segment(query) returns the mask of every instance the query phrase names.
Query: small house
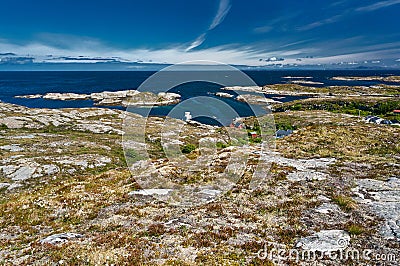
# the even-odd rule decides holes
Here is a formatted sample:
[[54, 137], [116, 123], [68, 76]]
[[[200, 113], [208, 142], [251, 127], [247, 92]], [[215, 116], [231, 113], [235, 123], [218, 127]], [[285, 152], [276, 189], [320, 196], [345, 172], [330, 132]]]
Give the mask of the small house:
[[249, 132], [250, 135], [253, 139], [258, 137], [258, 136], [257, 132], [253, 131], [254, 132]]
[[391, 125], [392, 123], [392, 121], [388, 120], [384, 120], [380, 121], [380, 125], [381, 124]]
[[293, 132], [293, 130], [285, 130], [279, 129], [281, 130], [277, 130], [276, 133], [276, 138], [281, 138], [291, 135]]
[[400, 115], [400, 110], [393, 110], [393, 114], [396, 115]]
[[231, 128], [236, 128], [241, 129], [245, 128], [245, 125], [241, 122], [237, 121], [236, 122], [234, 118], [232, 122], [230, 125]]
[[185, 112], [185, 117], [186, 121], [190, 121], [192, 118], [192, 116], [190, 112]]
[[381, 120], [384, 120], [378, 117], [373, 117], [368, 120], [367, 121], [371, 123], [380, 124]]
[[243, 123], [237, 122], [236, 121], [235, 126], [236, 128], [243, 129], [244, 127]]

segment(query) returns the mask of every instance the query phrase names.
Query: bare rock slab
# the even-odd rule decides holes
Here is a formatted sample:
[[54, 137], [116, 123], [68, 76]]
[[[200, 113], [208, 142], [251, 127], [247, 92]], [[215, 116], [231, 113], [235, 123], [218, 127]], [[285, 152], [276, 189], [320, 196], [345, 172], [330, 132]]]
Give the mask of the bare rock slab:
[[57, 234], [51, 235], [41, 240], [40, 241], [41, 244], [49, 244], [53, 245], [62, 244], [75, 239], [82, 238], [83, 236], [83, 235], [75, 233], [60, 233], [62, 234]]
[[350, 238], [349, 234], [345, 231], [341, 230], [323, 230], [312, 235], [307, 237], [302, 238], [297, 242], [296, 247], [314, 251], [327, 252], [337, 251], [343, 249], [344, 249], [348, 246], [350, 242]]
[[389, 239], [394, 239], [400, 242], [400, 179], [394, 177], [384, 181], [368, 179], [357, 180], [357, 187], [353, 189], [354, 197], [356, 201], [369, 207], [370, 210], [378, 216], [385, 220], [380, 230], [381, 235]]

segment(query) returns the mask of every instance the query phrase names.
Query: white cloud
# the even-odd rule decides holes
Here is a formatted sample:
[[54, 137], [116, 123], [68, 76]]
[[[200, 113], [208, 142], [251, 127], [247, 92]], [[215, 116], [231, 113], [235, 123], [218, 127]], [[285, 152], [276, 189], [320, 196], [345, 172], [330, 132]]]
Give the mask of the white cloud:
[[302, 26], [298, 28], [300, 31], [304, 31], [313, 29], [322, 26], [329, 24], [335, 23], [349, 16], [353, 16], [355, 11], [356, 12], [369, 12], [377, 10], [383, 8], [391, 6], [396, 4], [400, 4], [400, 0], [388, 0], [384, 1], [381, 1], [370, 5], [364, 6], [359, 7], [354, 9], [348, 9], [343, 12], [343, 13], [332, 16], [328, 18], [324, 19]]
[[228, 13], [231, 7], [230, 2], [229, 0], [221, 0], [219, 6], [219, 8], [216, 15], [213, 20], [208, 30], [211, 30], [218, 26], [224, 19], [225, 17]]
[[[400, 49], [391, 49], [389, 50], [373, 51], [367, 52], [363, 52], [347, 53], [328, 56], [323, 56], [311, 58], [306, 58], [302, 59], [302, 64], [309, 64], [313, 65], [320, 64], [332, 64], [344, 62], [361, 62], [365, 60], [371, 60], [378, 61], [384, 59], [388, 59], [393, 58], [393, 55], [400, 53]], [[284, 62], [291, 63], [299, 63], [292, 59], [291, 59]]]
[[300, 31], [304, 31], [309, 30], [322, 26], [329, 24], [335, 23], [336, 22], [340, 20], [344, 15], [345, 14], [338, 14], [340, 15], [336, 15], [329, 18], [318, 21], [316, 21], [307, 25], [300, 27], [299, 28]]
[[231, 7], [230, 2], [229, 0], [220, 0], [219, 7], [217, 13], [214, 18], [207, 31], [203, 33], [194, 40], [184, 51], [188, 52], [197, 47], [201, 45], [205, 40], [208, 32], [212, 30], [220, 24], [222, 23], [226, 16], [228, 14]]
[[[107, 45], [96, 39], [79, 38], [75, 36], [47, 35], [51, 39], [60, 39], [64, 40], [62, 44], [49, 42], [47, 38], [23, 44], [16, 44], [0, 38], [0, 52], [5, 53], [14, 53], [18, 56], [26, 56], [33, 57], [35, 62], [53, 63], [60, 62], [74, 62], [87, 63], [104, 62], [113, 59], [123, 62], [166, 63], [173, 64], [182, 62], [199, 60], [216, 61], [223, 63], [255, 66], [275, 63], [273, 62], [258, 61], [262, 58], [285, 58], [284, 64], [324, 64], [337, 63], [343, 61], [352, 62], [383, 59], [397, 60], [400, 50], [400, 42], [384, 43], [360, 47], [353, 45], [360, 40], [356, 37], [347, 39], [333, 40], [322, 42], [310, 42], [310, 46], [293, 47], [305, 41], [300, 41], [285, 45], [266, 43], [256, 46], [247, 46], [231, 45], [219, 46], [206, 49], [198, 49], [187, 52], [186, 45], [180, 44], [162, 49], [149, 49], [145, 48], [135, 49], [122, 49]], [[302, 61], [296, 61], [299, 57]], [[67, 59], [61, 57], [68, 57]]]
[[199, 36], [198, 36], [196, 40], [192, 42], [190, 46], [185, 49], [186, 53], [187, 52], [193, 49], [194, 48], [199, 46], [205, 41], [206, 33], [204, 33]]
[[389, 0], [385, 1], [382, 1], [375, 3], [371, 5], [360, 7], [355, 10], [357, 11], [363, 12], [374, 11], [383, 8], [391, 6], [396, 4], [400, 4], [400, 0]]
[[[264, 52], [248, 47], [220, 46], [201, 50], [193, 51], [187, 53], [185, 47], [181, 45], [171, 48], [155, 50], [151, 49], [120, 49], [113, 47], [107, 46], [99, 41], [91, 40], [90, 45], [85, 45], [85, 42], [71, 41], [67, 47], [60, 47], [37, 41], [24, 44], [16, 44], [0, 39], [0, 51], [9, 51], [21, 56], [29, 55], [35, 58], [34, 62], [63, 62], [64, 59], [56, 57], [76, 57], [83, 56], [88, 59], [87, 61], [81, 60], [78, 62], [96, 62], [96, 60], [89, 60], [95, 58], [121, 58], [126, 62], [136, 62], [139, 60], [145, 63], [170, 63], [172, 64], [187, 61], [201, 60], [216, 61], [229, 64], [234, 64], [257, 65], [259, 58], [265, 57]], [[48, 55], [52, 55], [50, 58]]]
[[271, 31], [275, 28], [269, 25], [266, 25], [264, 26], [254, 28], [253, 32], [254, 31], [256, 33], [266, 33]]

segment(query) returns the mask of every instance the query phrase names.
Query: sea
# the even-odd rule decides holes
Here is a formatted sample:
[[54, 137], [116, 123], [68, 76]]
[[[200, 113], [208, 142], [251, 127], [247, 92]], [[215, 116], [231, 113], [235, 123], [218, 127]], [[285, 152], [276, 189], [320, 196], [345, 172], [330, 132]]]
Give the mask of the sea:
[[[48, 100], [40, 98], [34, 99], [14, 98], [18, 95], [37, 94], [45, 94], [51, 92], [65, 92], [85, 94], [96, 92], [136, 89], [147, 79], [156, 72], [144, 71], [0, 71], [0, 101], [21, 105], [32, 108], [76, 108], [87, 107], [124, 109], [123, 107], [95, 106], [93, 101], [89, 100], [68, 101]], [[265, 113], [267, 111], [259, 106], [251, 106], [246, 103], [240, 102], [230, 98], [222, 98], [214, 95], [218, 92], [225, 92], [235, 94], [234, 92], [220, 90], [224, 85], [201, 81], [193, 81], [173, 87], [170, 91], [179, 93], [182, 97], [182, 101], [202, 96], [216, 100], [198, 104], [196, 108], [207, 110], [207, 115], [202, 115], [201, 110], [191, 110], [190, 106], [185, 106], [183, 110], [179, 105], [165, 106], [149, 108], [129, 108], [129, 111], [144, 115], [167, 116], [183, 119], [185, 111], [198, 112], [194, 119], [200, 122], [213, 125], [226, 125], [236, 116], [242, 117]], [[400, 84], [377, 81], [340, 81], [330, 79], [336, 76], [381, 76], [400, 75], [400, 70], [274, 70], [260, 71], [244, 71], [257, 85], [284, 84], [294, 80], [305, 80], [317, 83], [305, 85], [315, 87], [348, 85], [353, 86], [370, 86], [379, 84], [398, 85]], [[267, 98], [278, 99], [282, 102], [292, 101], [303, 97], [280, 95], [266, 95]], [[221, 110], [220, 106], [230, 106], [235, 111], [227, 115]], [[229, 72], [224, 77], [229, 79]], [[231, 75], [235, 75], [234, 71]]]

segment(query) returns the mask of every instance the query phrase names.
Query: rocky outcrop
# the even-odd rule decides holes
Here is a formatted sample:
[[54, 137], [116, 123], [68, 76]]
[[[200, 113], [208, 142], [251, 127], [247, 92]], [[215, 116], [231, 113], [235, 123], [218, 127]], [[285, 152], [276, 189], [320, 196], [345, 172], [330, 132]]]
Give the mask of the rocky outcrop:
[[33, 94], [29, 95], [19, 95], [15, 96], [15, 98], [19, 98], [32, 99], [36, 99], [41, 98], [44, 96], [41, 94]]
[[226, 98], [233, 98], [234, 96], [234, 95], [227, 93], [222, 92], [218, 92], [217, 91], [216, 96]]
[[89, 98], [89, 95], [85, 94], [67, 93], [48, 93], [44, 95], [43, 94], [43, 99], [56, 100], [60, 100], [64, 101], [69, 100], [85, 100]]
[[323, 230], [312, 235], [307, 237], [302, 238], [297, 242], [295, 246], [302, 249], [307, 250], [317, 251], [324, 252], [329, 252], [341, 250], [346, 248], [350, 243], [350, 237], [348, 233], [342, 230]]
[[336, 76], [338, 77], [334, 77], [330, 78], [333, 80], [346, 81], [377, 81], [396, 82], [400, 82], [400, 76], [390, 76], [386, 77], [376, 76], [358, 77], [354, 76]]
[[276, 153], [271, 152], [262, 156], [263, 160], [268, 163], [276, 163], [279, 165], [288, 166], [294, 169], [286, 176], [288, 180], [296, 182], [301, 181], [305, 181], [324, 180], [328, 177], [327, 171], [329, 166], [335, 163], [336, 159], [334, 158], [328, 158], [306, 159], [294, 159], [286, 158]]
[[[258, 93], [273, 94], [283, 95], [302, 96], [316, 96], [321, 95], [319, 96], [324, 96], [327, 94], [323, 94], [315, 92], [307, 92], [298, 90], [294, 91], [291, 90], [277, 89], [266, 86], [262, 87], [258, 86], [235, 86], [231, 87], [225, 87], [220, 89], [225, 90], [241, 91]], [[294, 85], [292, 84], [292, 86], [296, 86]]]
[[267, 98], [263, 96], [259, 95], [248, 94], [244, 94], [236, 97], [236, 100], [243, 102], [246, 102], [250, 104], [275, 104], [282, 103], [282, 102]]
[[62, 244], [72, 240], [78, 239], [83, 237], [83, 235], [82, 234], [72, 233], [60, 233], [62, 234], [57, 234], [51, 235], [41, 240], [40, 241], [41, 244], [48, 244], [53, 245]]
[[325, 84], [321, 82], [317, 82], [308, 80], [294, 80], [290, 81], [290, 83], [297, 84], [315, 85], [321, 85]]
[[59, 100], [64, 101], [71, 100], [90, 100], [94, 101], [95, 105], [106, 106], [127, 106], [131, 105], [144, 106], [153, 106], [170, 105], [175, 104], [179, 102], [181, 97], [179, 94], [167, 92], [161, 92], [157, 94], [150, 92], [140, 92], [136, 90], [124, 90], [120, 91], [105, 91], [97, 93], [86, 94], [68, 93], [49, 93], [42, 95], [38, 94], [32, 95], [28, 95], [14, 96], [17, 98], [26, 98], [30, 99], [41, 98], [49, 100]]
[[366, 206], [378, 216], [384, 219], [384, 223], [381, 227], [380, 231], [383, 236], [390, 239], [395, 239], [400, 242], [400, 179], [394, 177], [384, 181], [369, 179], [363, 179], [357, 180], [357, 186], [353, 190], [355, 200], [361, 204]]
[[[102, 108], [61, 109], [32, 109], [21, 106], [0, 102], [0, 125], [3, 125], [8, 128], [17, 129], [27, 128], [32, 129], [42, 129], [50, 126], [59, 127], [61, 126], [65, 129], [77, 130], [82, 131], [87, 131], [95, 133], [113, 133], [122, 134], [120, 119], [111, 117], [113, 116], [122, 118], [123, 112], [118, 110], [114, 110]], [[22, 148], [11, 144], [0, 147], [0, 149], [13, 151], [17, 151]], [[133, 113], [129, 115], [135, 116]]]

